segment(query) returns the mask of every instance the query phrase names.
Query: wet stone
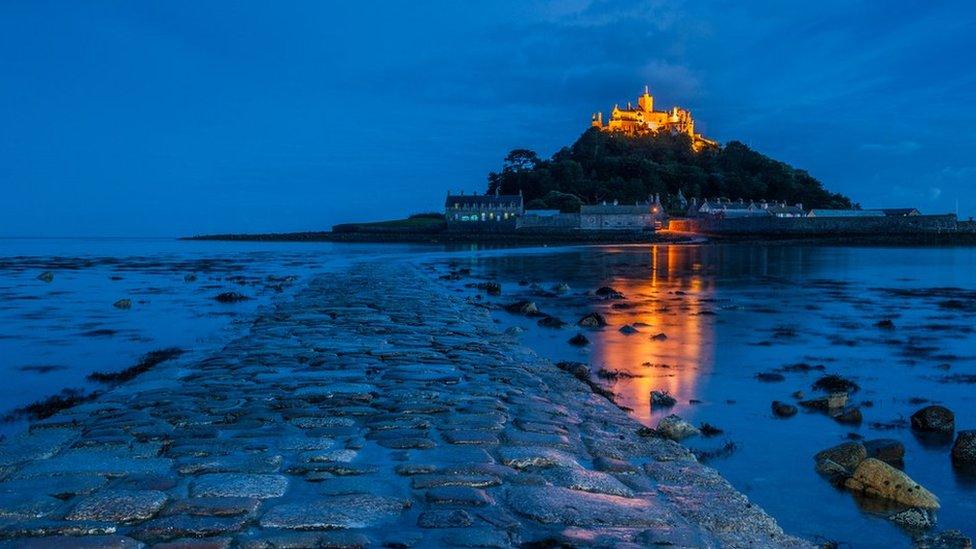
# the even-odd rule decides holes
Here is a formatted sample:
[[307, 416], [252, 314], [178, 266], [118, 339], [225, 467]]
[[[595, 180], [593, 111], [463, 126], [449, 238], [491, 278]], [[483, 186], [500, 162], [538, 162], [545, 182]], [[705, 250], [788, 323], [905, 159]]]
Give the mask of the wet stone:
[[463, 510], [430, 510], [420, 513], [417, 524], [422, 528], [457, 528], [471, 526], [474, 519], [470, 514]]
[[592, 526], [610, 527], [615, 526], [637, 527], [667, 526], [675, 522], [675, 517], [663, 504], [649, 499], [636, 499], [614, 496], [593, 494], [552, 486], [543, 487], [516, 487], [508, 490], [506, 499], [511, 508], [518, 513], [543, 524], [560, 524], [585, 527]]
[[62, 505], [61, 501], [45, 494], [33, 492], [0, 492], [0, 518], [9, 517], [26, 519], [43, 517], [54, 512]]
[[524, 469], [530, 467], [549, 467], [558, 466], [571, 467], [579, 465], [572, 456], [563, 452], [549, 448], [519, 447], [502, 447], [499, 452], [502, 463], [516, 469]]
[[580, 491], [630, 497], [634, 492], [610, 474], [578, 468], [557, 468], [546, 471], [545, 475], [553, 484]]
[[428, 503], [439, 504], [477, 506], [489, 505], [494, 502], [483, 490], [464, 486], [443, 486], [429, 489], [425, 495], [425, 499]]
[[501, 484], [501, 479], [493, 475], [419, 475], [412, 478], [411, 486], [415, 489], [427, 489], [444, 486], [464, 486], [478, 488], [486, 488], [499, 485]]
[[164, 509], [163, 514], [168, 515], [176, 515], [180, 514], [200, 516], [227, 516], [250, 515], [256, 512], [260, 505], [260, 500], [255, 498], [227, 497], [198, 497], [178, 500]]
[[264, 531], [251, 536], [242, 536], [237, 539], [238, 546], [244, 549], [302, 549], [314, 547], [318, 548], [341, 549], [357, 549], [371, 546], [371, 540], [366, 535], [356, 532], [336, 531], [320, 532]]
[[215, 517], [180, 515], [153, 518], [140, 524], [131, 531], [130, 535], [139, 539], [149, 540], [212, 536], [235, 532], [243, 528], [247, 520], [243, 517]]
[[183, 460], [179, 461], [178, 470], [180, 474], [222, 473], [231, 472], [266, 473], [271, 473], [279, 470], [282, 462], [282, 457], [278, 455], [259, 456], [241, 455], [233, 455], [231, 456], [223, 456], [206, 459]]
[[153, 516], [167, 501], [167, 496], [164, 492], [149, 490], [142, 491], [122, 490], [104, 490], [84, 498], [67, 514], [66, 519], [71, 520], [107, 521], [116, 522], [133, 522], [145, 520]]
[[365, 494], [360, 495], [336, 496], [314, 501], [278, 505], [270, 509], [260, 520], [261, 526], [267, 528], [298, 529], [363, 528], [379, 525], [396, 518], [410, 504], [402, 500]]
[[190, 488], [190, 495], [196, 497], [239, 497], [264, 499], [281, 497], [286, 491], [288, 484], [287, 478], [281, 475], [263, 474], [217, 473], [200, 476], [193, 481]]
[[434, 441], [428, 438], [414, 437], [404, 437], [402, 438], [393, 438], [376, 441], [381, 446], [393, 449], [428, 449], [433, 448], [437, 445]]

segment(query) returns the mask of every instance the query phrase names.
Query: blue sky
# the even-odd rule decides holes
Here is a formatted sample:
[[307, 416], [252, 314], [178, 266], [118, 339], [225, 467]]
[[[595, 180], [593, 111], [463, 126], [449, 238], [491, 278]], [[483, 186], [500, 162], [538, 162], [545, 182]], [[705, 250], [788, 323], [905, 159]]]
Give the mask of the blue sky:
[[15, 0], [0, 5], [0, 235], [107, 235], [165, 236], [213, 232], [316, 230], [350, 220], [390, 218], [438, 208], [447, 189], [484, 190], [485, 176], [511, 148], [529, 147], [547, 156], [585, 130], [591, 113], [631, 99], [648, 83], [659, 107], [681, 105], [691, 109], [705, 134], [722, 141], [737, 139], [773, 157], [800, 167], [866, 206], [914, 205], [926, 212], [976, 213], [975, 34], [976, 6], [962, 2], [743, 2], [599, 0], [483, 2], [55, 2]]

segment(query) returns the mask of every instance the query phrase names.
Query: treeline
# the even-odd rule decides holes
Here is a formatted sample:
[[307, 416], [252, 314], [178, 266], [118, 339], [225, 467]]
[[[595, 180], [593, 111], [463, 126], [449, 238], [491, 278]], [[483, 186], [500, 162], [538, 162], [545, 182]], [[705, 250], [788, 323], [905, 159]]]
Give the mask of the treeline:
[[617, 200], [624, 204], [642, 201], [654, 194], [660, 194], [670, 210], [678, 207], [675, 198], [680, 190], [687, 199], [722, 197], [734, 199], [784, 201], [790, 204], [801, 203], [807, 208], [851, 208], [850, 198], [826, 190], [819, 181], [804, 171], [764, 156], [736, 140], [723, 146], [694, 153], [689, 136], [666, 134], [634, 137], [604, 132], [590, 128], [572, 146], [561, 149], [548, 160], [527, 149], [515, 149], [506, 156], [502, 171], [489, 173], [488, 193], [516, 194], [523, 193], [527, 208], [556, 208], [566, 211], [578, 211], [580, 204]]

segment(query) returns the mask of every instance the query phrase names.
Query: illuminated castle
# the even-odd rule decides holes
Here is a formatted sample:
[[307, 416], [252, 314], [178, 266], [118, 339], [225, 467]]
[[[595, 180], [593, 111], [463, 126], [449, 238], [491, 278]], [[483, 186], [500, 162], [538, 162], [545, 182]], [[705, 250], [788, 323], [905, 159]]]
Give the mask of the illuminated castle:
[[675, 106], [669, 111], [654, 111], [654, 100], [646, 86], [644, 92], [638, 99], [636, 109], [629, 102], [626, 109], [622, 109], [616, 104], [611, 112], [608, 123], [604, 126], [602, 112], [595, 113], [592, 117], [591, 125], [604, 131], [613, 132], [620, 132], [631, 135], [655, 134], [659, 132], [684, 133], [690, 137], [695, 150], [699, 151], [707, 147], [717, 147], [718, 143], [695, 132], [695, 126], [690, 111]]

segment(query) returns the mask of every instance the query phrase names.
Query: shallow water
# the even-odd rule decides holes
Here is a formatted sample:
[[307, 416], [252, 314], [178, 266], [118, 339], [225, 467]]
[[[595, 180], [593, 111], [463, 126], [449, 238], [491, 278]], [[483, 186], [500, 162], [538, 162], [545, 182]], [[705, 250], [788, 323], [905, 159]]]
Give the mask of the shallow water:
[[[521, 340], [552, 360], [584, 360], [594, 367], [635, 376], [603, 380], [638, 421], [652, 426], [667, 413], [677, 413], [695, 423], [708, 422], [724, 430], [720, 436], [688, 440], [689, 447], [712, 451], [734, 441], [736, 450], [708, 462], [775, 517], [787, 531], [813, 539], [828, 538], [860, 547], [910, 545], [910, 536], [872, 511], [872, 505], [832, 486], [814, 472], [812, 454], [845, 440], [851, 431], [867, 438], [895, 438], [906, 445], [905, 472], [942, 498], [938, 529], [957, 528], [976, 536], [976, 479], [955, 473], [948, 459], [949, 444], [920, 440], [903, 423], [926, 399], [946, 405], [956, 412], [957, 429], [976, 428], [973, 385], [961, 382], [976, 372], [976, 297], [962, 290], [976, 291], [976, 250], [969, 248], [910, 249], [773, 246], [640, 246], [513, 250], [445, 249], [431, 246], [192, 242], [164, 240], [0, 240], [0, 374], [8, 381], [0, 387], [0, 414], [68, 388], [92, 390], [99, 386], [85, 379], [93, 371], [117, 371], [133, 365], [146, 351], [175, 346], [191, 352], [178, 360], [191, 360], [220, 347], [246, 326], [254, 311], [288, 295], [310, 277], [353, 261], [413, 261], [443, 274], [464, 267], [473, 272], [445, 283], [448, 289], [476, 298], [478, 292], [466, 285], [489, 279], [502, 281], [502, 296], [479, 296], [479, 300], [502, 304], [524, 298], [571, 324], [560, 331], [536, 326], [536, 320], [495, 310], [500, 327], [523, 326]], [[824, 414], [803, 412], [786, 421], [772, 418], [771, 400], [795, 401], [790, 394], [799, 389], [812, 396], [811, 383], [826, 372], [846, 375], [863, 387], [852, 399], [863, 406], [864, 422], [859, 426], [843, 426]], [[581, 330], [572, 326], [579, 317], [595, 310], [607, 316], [610, 327], [583, 331], [592, 343], [580, 350], [565, 341]], [[765, 384], [754, 375], [801, 362], [825, 368], [806, 373], [784, 372], [785, 381]], [[674, 409], [650, 410], [650, 390], [667, 390], [679, 400]], [[603, 284], [615, 287], [625, 299], [600, 301], [587, 293]], [[253, 298], [236, 304], [219, 304], [212, 297], [232, 289]], [[0, 425], [0, 434], [24, 428], [23, 421]], [[111, 305], [121, 298], [132, 299], [132, 309], [120, 310]], [[623, 335], [618, 327], [639, 322], [637, 334]], [[548, 291], [560, 281], [571, 285], [567, 293]], [[880, 319], [892, 319], [893, 331], [874, 326]], [[44, 270], [55, 273], [50, 284], [36, 279]]]
[[[588, 362], [594, 372], [601, 369], [632, 375], [603, 381], [637, 420], [652, 427], [666, 414], [676, 413], [696, 424], [707, 422], [725, 431], [720, 436], [691, 438], [685, 444], [700, 450], [719, 452], [709, 463], [775, 517], [787, 531], [813, 539], [830, 539], [857, 546], [910, 546], [911, 535], [877, 514], [885, 507], [833, 487], [814, 471], [814, 453], [854, 437], [899, 439], [906, 447], [904, 471], [941, 498], [938, 529], [957, 528], [976, 536], [976, 479], [953, 471], [949, 457], [950, 442], [919, 439], [904, 423], [914, 411], [931, 403], [943, 404], [956, 412], [957, 430], [976, 428], [973, 384], [960, 381], [976, 373], [976, 273], [976, 248], [834, 248], [830, 247], [707, 245], [584, 248], [475, 256], [438, 262], [438, 272], [471, 268], [471, 278], [500, 280], [503, 296], [482, 298], [502, 305], [520, 299], [533, 300], [542, 311], [571, 323], [558, 330], [536, 326], [536, 319], [499, 311], [493, 313], [503, 327], [519, 326], [527, 330], [519, 337], [546, 358]], [[862, 387], [851, 399], [862, 406], [862, 425], [842, 425], [825, 414], [803, 411], [791, 419], [774, 419], [769, 404], [775, 399], [795, 404], [794, 390], [816, 397], [810, 385], [827, 372], [850, 377]], [[804, 373], [783, 371], [784, 382], [761, 382], [754, 376], [800, 362], [823, 369]], [[575, 328], [575, 321], [592, 310], [604, 314], [610, 326], [596, 330]], [[650, 410], [650, 391], [667, 390], [679, 401], [673, 408]], [[601, 300], [587, 293], [607, 284], [625, 295], [623, 300]], [[582, 349], [567, 344], [568, 338], [581, 331], [591, 342]], [[455, 290], [472, 293], [469, 276], [449, 283]], [[618, 331], [622, 325], [638, 323], [638, 334], [626, 335]], [[558, 283], [568, 283], [572, 290], [558, 294], [551, 289]], [[875, 326], [883, 318], [894, 321], [894, 330]], [[736, 445], [730, 455], [719, 451], [729, 440]], [[655, 340], [650, 336], [661, 333], [668, 339]]]

